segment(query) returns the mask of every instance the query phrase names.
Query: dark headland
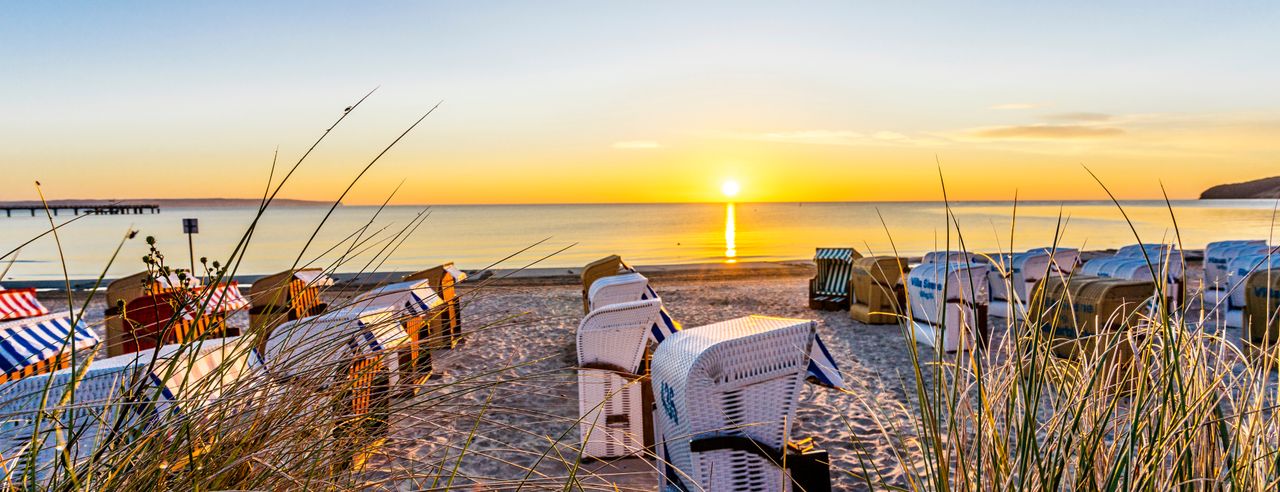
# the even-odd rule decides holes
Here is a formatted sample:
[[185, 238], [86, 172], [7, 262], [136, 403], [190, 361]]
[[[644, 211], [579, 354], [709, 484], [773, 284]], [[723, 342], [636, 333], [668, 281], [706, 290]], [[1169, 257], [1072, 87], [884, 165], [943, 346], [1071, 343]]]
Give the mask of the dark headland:
[[1219, 185], [1210, 188], [1201, 193], [1200, 199], [1269, 199], [1280, 198], [1280, 176], [1276, 176], [1244, 182]]

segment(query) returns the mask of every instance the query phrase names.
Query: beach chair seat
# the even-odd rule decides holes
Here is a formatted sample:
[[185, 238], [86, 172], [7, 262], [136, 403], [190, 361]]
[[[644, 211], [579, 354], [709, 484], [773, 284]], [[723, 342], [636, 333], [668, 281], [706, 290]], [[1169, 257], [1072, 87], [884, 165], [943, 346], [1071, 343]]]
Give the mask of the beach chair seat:
[[616, 275], [620, 273], [625, 273], [621, 257], [617, 255], [610, 255], [590, 263], [585, 266], [581, 272], [583, 303], [583, 310], [584, 314], [588, 313], [592, 310], [590, 302], [590, 289], [593, 283], [599, 279]]
[[[93, 355], [101, 342], [101, 338], [80, 319], [72, 320], [71, 312], [61, 312], [0, 322], [0, 357], [0, 383], [12, 381], [30, 376], [52, 372], [69, 366], [74, 356], [84, 358]], [[48, 311], [42, 307], [29, 312]], [[2, 295], [12, 291], [0, 291]]]
[[817, 270], [815, 277], [810, 280], [809, 289], [808, 305], [810, 309], [831, 310], [848, 310], [850, 305], [850, 297], [849, 284], [853, 260], [863, 257], [852, 248], [817, 248], [815, 253], [814, 260]]
[[[235, 338], [205, 340], [195, 344], [173, 345], [92, 361], [78, 382], [75, 375], [79, 365], [49, 373], [36, 375], [0, 385], [0, 413], [6, 416], [0, 428], [0, 456], [6, 485], [32, 489], [46, 488], [55, 468], [65, 473], [66, 468], [59, 465], [64, 453], [56, 429], [62, 428], [61, 437], [67, 439], [67, 429], [75, 429], [79, 438], [66, 440], [65, 454], [73, 464], [91, 456], [102, 447], [152, 435], [173, 436], [181, 430], [183, 437], [194, 441], [217, 438], [217, 432], [191, 436], [192, 429], [211, 429], [198, 420], [186, 420], [193, 425], [173, 426], [172, 422], [187, 419], [197, 414], [199, 409], [228, 395], [243, 395], [260, 390], [261, 381], [249, 356], [252, 347]], [[27, 465], [33, 467], [35, 481], [26, 480]]]
[[866, 324], [894, 324], [900, 321], [899, 316], [906, 305], [905, 296], [904, 276], [909, 270], [907, 259], [891, 256], [874, 256], [855, 259], [851, 269], [850, 290], [851, 294], [850, 317], [856, 321]]
[[810, 349], [816, 338], [816, 323], [808, 320], [748, 316], [679, 332], [660, 345], [653, 355], [652, 387], [657, 398], [655, 426], [662, 491], [725, 490], [812, 491], [830, 489], [829, 460], [825, 452], [790, 446], [800, 387], [804, 382]]
[[648, 287], [648, 279], [639, 273], [625, 273], [601, 278], [594, 282], [589, 289], [589, 303], [593, 311], [614, 304], [637, 301], [642, 299]]
[[350, 307], [361, 311], [390, 310], [409, 337], [409, 342], [402, 347], [399, 361], [400, 377], [406, 390], [403, 394], [412, 394], [417, 390], [417, 383], [432, 375], [431, 349], [448, 347], [449, 334], [442, 331], [442, 324], [438, 322], [444, 310], [445, 302], [430, 286], [430, 281], [425, 279], [400, 282], [379, 287], [360, 294], [350, 302]]
[[434, 332], [447, 333], [447, 338], [431, 339], [433, 349], [446, 349], [451, 348], [463, 342], [462, 305], [455, 286], [467, 279], [466, 273], [456, 267], [454, 263], [450, 262], [428, 269], [405, 276], [403, 281], [427, 280], [431, 289], [433, 289], [443, 303], [438, 309], [440, 314], [433, 314], [427, 318], [427, 322], [440, 325], [430, 329]]
[[327, 310], [329, 305], [321, 300], [320, 290], [333, 285], [334, 281], [321, 268], [289, 270], [263, 277], [254, 281], [250, 287], [249, 298], [252, 304], [249, 313], [251, 331], [262, 340], [266, 340], [274, 328], [286, 322], [320, 314]]
[[584, 457], [595, 459], [623, 457], [643, 452], [652, 430], [651, 414], [652, 394], [647, 388], [647, 375], [640, 371], [648, 340], [648, 331], [661, 310], [661, 299], [649, 299], [605, 305], [589, 313], [580, 323], [577, 334], [579, 406], [580, 414], [579, 426]]
[[947, 352], [973, 349], [986, 343], [988, 327], [987, 314], [989, 303], [987, 289], [989, 264], [963, 263], [927, 263], [915, 267], [908, 275], [907, 290], [911, 306], [912, 329], [917, 342], [941, 348]]

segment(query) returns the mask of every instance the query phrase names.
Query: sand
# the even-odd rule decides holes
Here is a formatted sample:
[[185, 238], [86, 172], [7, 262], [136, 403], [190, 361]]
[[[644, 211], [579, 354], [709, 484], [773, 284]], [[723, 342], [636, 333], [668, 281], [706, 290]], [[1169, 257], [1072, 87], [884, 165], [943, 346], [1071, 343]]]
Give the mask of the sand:
[[[412, 414], [401, 412], [395, 416], [388, 442], [370, 462], [370, 477], [398, 477], [388, 488], [412, 489], [453, 487], [480, 490], [505, 490], [524, 480], [527, 489], [560, 488], [571, 478], [586, 490], [657, 490], [658, 477], [652, 460], [637, 458], [577, 464], [579, 432], [574, 332], [583, 316], [580, 287], [566, 274], [558, 280], [529, 281], [515, 278], [476, 287], [474, 281], [461, 286], [467, 342], [457, 348], [433, 353], [437, 377], [427, 382]], [[831, 455], [834, 490], [863, 490], [868, 479], [881, 489], [884, 485], [905, 486], [908, 474], [904, 466], [919, 466], [908, 452], [913, 435], [888, 432], [884, 429], [911, 429], [911, 416], [918, 414], [909, 348], [898, 325], [866, 325], [852, 321], [846, 312], [813, 311], [806, 306], [807, 270], [790, 268], [764, 274], [717, 276], [702, 280], [690, 275], [651, 275], [651, 281], [671, 313], [686, 329], [751, 314], [812, 319], [843, 372], [849, 393], [806, 384], [801, 392], [794, 432], [795, 439], [810, 437]], [[90, 323], [100, 325], [103, 305], [98, 295], [88, 310]], [[40, 296], [54, 310], [66, 305], [65, 296], [51, 293]], [[1000, 318], [992, 318], [994, 332], [999, 337], [1004, 329]], [[932, 349], [921, 346], [922, 363], [929, 363]], [[421, 481], [403, 480], [405, 473], [419, 474]], [[248, 319], [242, 313], [231, 321], [243, 326]]]

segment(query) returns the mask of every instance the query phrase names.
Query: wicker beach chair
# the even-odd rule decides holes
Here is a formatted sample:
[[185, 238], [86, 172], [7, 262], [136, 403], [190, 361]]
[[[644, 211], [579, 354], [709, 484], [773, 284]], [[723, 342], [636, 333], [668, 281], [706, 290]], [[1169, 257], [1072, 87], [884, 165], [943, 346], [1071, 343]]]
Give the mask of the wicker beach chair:
[[159, 276], [149, 272], [141, 272], [112, 281], [108, 284], [106, 293], [105, 326], [107, 356], [125, 355], [126, 339], [128, 332], [123, 314], [127, 304], [133, 300], [147, 296], [162, 294], [178, 290], [195, 288], [199, 286], [199, 281], [191, 277], [183, 281], [175, 275]]
[[584, 267], [581, 273], [583, 301], [583, 314], [591, 312], [590, 295], [590, 289], [593, 283], [601, 278], [613, 276], [626, 271], [620, 256], [616, 255], [611, 255], [589, 263]]
[[1243, 329], [1247, 324], [1245, 318], [1248, 283], [1250, 277], [1255, 273], [1280, 268], [1280, 250], [1270, 250], [1265, 254], [1250, 254], [1238, 256], [1229, 263], [1225, 293], [1225, 300], [1219, 302], [1219, 310], [1222, 304], [1226, 304], [1226, 313], [1222, 315], [1224, 319], [1223, 323], [1227, 328]]
[[248, 300], [241, 295], [237, 283], [232, 283], [185, 289], [174, 289], [133, 299], [127, 303], [122, 315], [124, 334], [117, 338], [122, 340], [121, 352], [127, 353], [195, 340], [202, 337], [223, 338], [229, 333], [239, 334], [237, 329], [227, 327], [226, 318], [231, 312], [248, 307]]
[[70, 311], [51, 313], [35, 298], [34, 289], [0, 290], [0, 383], [55, 371], [67, 367], [74, 357], [84, 358], [93, 354], [101, 342], [101, 338], [80, 319], [73, 321]]
[[250, 329], [263, 340], [269, 337], [273, 329], [283, 323], [323, 313], [329, 306], [321, 300], [320, 293], [321, 289], [333, 285], [333, 279], [320, 269], [289, 270], [261, 278], [253, 282], [249, 294], [252, 306], [249, 311]]
[[1002, 255], [997, 258], [998, 268], [994, 267], [989, 271], [988, 277], [989, 281], [990, 313], [995, 316], [1016, 319], [1023, 319], [1027, 312], [1028, 304], [1034, 300], [1037, 294], [1036, 287], [1047, 275], [1070, 275], [1079, 263], [1079, 251], [1071, 248], [1046, 248], [1033, 248], [1025, 252], [1008, 255]]
[[406, 382], [407, 393], [412, 393], [417, 387], [417, 383], [431, 375], [432, 371], [431, 349], [448, 347], [448, 334], [441, 331], [441, 325], [438, 321], [444, 310], [445, 303], [430, 286], [430, 282], [424, 279], [389, 284], [360, 294], [351, 301], [350, 307], [362, 311], [391, 310], [409, 338], [409, 343], [402, 347], [399, 364], [402, 381]]
[[283, 323], [273, 330], [262, 351], [262, 360], [267, 372], [278, 382], [300, 391], [317, 390], [327, 392], [337, 388], [344, 395], [340, 410], [346, 422], [333, 430], [338, 434], [357, 428], [372, 432], [384, 429], [390, 414], [390, 398], [401, 382], [402, 372], [399, 365], [411, 341], [401, 322], [402, 315], [398, 309], [391, 307], [363, 309], [357, 305]]
[[589, 289], [589, 303], [593, 311], [613, 304], [638, 301], [645, 297], [648, 286], [648, 279], [639, 273], [625, 273], [601, 278], [594, 282]]
[[[26, 489], [44, 489], [54, 469], [67, 470], [60, 462], [64, 456], [73, 464], [91, 456], [102, 446], [156, 433], [162, 436], [180, 430], [170, 422], [187, 418], [200, 408], [228, 394], [257, 389], [256, 368], [249, 359], [250, 347], [235, 338], [205, 340], [197, 344], [173, 345], [92, 361], [86, 369], [75, 367], [29, 377], [0, 385], [0, 413], [6, 417], [0, 429], [0, 458], [4, 463], [3, 473], [6, 485]], [[26, 480], [27, 465], [34, 469], [34, 481]], [[70, 440], [67, 429], [74, 429], [78, 437]], [[83, 379], [76, 380], [76, 370], [84, 370]]]
[[966, 251], [958, 251], [952, 250], [950, 251], [937, 251], [929, 252], [922, 256], [921, 263], [926, 264], [947, 262], [954, 263], [976, 263], [978, 264], [989, 263], [988, 259], [981, 255]]
[[439, 308], [440, 312], [438, 316], [433, 314], [428, 320], [439, 325], [438, 331], [448, 334], [448, 338], [440, 338], [437, 345], [432, 345], [432, 348], [450, 348], [464, 341], [462, 323], [462, 305], [456, 293], [456, 284], [466, 281], [467, 275], [450, 262], [406, 276], [402, 279], [406, 281], [421, 280], [427, 280], [431, 289], [435, 291], [444, 304]]
[[1033, 305], [1030, 319], [1039, 325], [1043, 336], [1056, 356], [1079, 361], [1084, 355], [1101, 362], [1105, 379], [1100, 385], [1106, 389], [1127, 391], [1133, 388], [1139, 375], [1135, 373], [1132, 364], [1134, 343], [1128, 331], [1145, 324], [1154, 305], [1153, 293], [1155, 286], [1153, 282], [1083, 276], [1062, 277], [1050, 276], [1043, 284], [1045, 302]]
[[900, 321], [899, 316], [906, 305], [905, 298], [904, 275], [910, 270], [906, 259], [892, 256], [862, 257], [853, 261], [851, 272], [850, 288], [851, 296], [850, 315], [852, 319], [865, 324], [894, 324]]
[[917, 342], [941, 348], [947, 352], [971, 349], [985, 344], [988, 328], [988, 275], [989, 264], [963, 263], [926, 263], [916, 267], [908, 274], [907, 291], [910, 301], [912, 329]]
[[1184, 263], [1181, 252], [1171, 245], [1163, 244], [1144, 244], [1128, 245], [1119, 249], [1114, 256], [1094, 259], [1087, 262], [1079, 269], [1082, 275], [1141, 281], [1145, 280], [1162, 279], [1155, 284], [1173, 307], [1181, 306], [1183, 300], [1184, 272]]
[[589, 313], [578, 326], [577, 339], [580, 428], [584, 457], [597, 459], [623, 457], [643, 452], [652, 430], [651, 416], [652, 392], [647, 390], [647, 375], [640, 371], [648, 340], [648, 330], [662, 307], [659, 298], [606, 305]]
[[809, 289], [808, 305], [810, 309], [831, 310], [848, 310], [850, 306], [850, 280], [853, 260], [863, 257], [852, 248], [817, 248], [815, 253], [814, 260], [817, 270], [815, 277], [810, 280]]
[[1272, 348], [1280, 339], [1280, 268], [1258, 269], [1249, 275], [1243, 290], [1245, 291], [1245, 306], [1242, 314], [1245, 328], [1242, 332], [1242, 342], [1251, 349], [1261, 349], [1259, 353], [1270, 353]]
[[804, 381], [811, 347], [815, 342], [816, 325], [813, 321], [749, 316], [682, 331], [660, 345], [653, 357], [652, 387], [658, 398], [655, 421], [656, 440], [663, 491], [711, 490], [812, 491], [831, 490], [827, 454], [795, 445], [792, 431], [799, 391]]
[[1225, 306], [1230, 290], [1229, 278], [1231, 262], [1239, 257], [1248, 255], [1265, 254], [1270, 249], [1265, 240], [1232, 240], [1208, 243], [1204, 251], [1202, 293], [1204, 306], [1208, 309]]

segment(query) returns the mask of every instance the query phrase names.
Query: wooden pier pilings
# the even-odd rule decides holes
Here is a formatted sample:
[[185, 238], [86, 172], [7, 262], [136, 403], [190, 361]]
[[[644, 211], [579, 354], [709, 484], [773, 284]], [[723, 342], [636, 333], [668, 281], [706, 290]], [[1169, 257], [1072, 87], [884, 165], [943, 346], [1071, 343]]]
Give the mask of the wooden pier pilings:
[[[55, 217], [61, 212], [71, 211], [73, 215], [87, 214], [106, 215], [123, 215], [149, 213], [155, 214], [160, 212], [160, 204], [130, 204], [108, 203], [76, 203], [74, 204], [66, 204], [48, 205], [48, 209]], [[12, 217], [15, 211], [20, 212], [28, 212], [33, 218], [38, 212], [42, 212], [47, 208], [43, 206], [25, 205], [18, 206], [0, 205], [0, 210], [4, 211], [6, 217]]]

